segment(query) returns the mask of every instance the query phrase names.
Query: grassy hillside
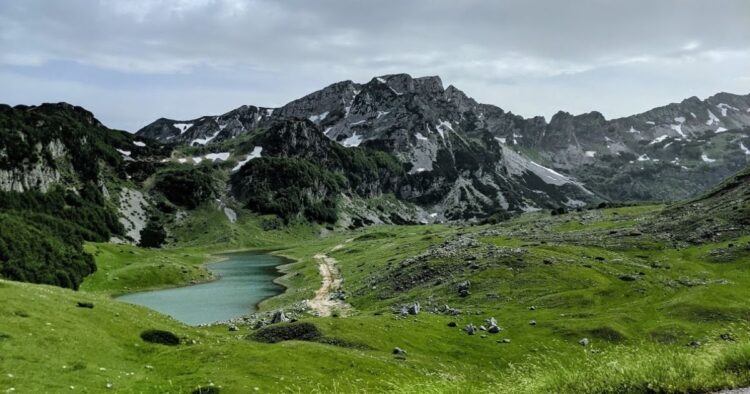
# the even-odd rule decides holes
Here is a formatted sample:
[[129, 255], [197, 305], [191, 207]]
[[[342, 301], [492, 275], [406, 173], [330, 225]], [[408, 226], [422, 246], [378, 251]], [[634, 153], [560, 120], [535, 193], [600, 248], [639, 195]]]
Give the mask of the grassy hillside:
[[[638, 206], [555, 215], [533, 213], [496, 226], [384, 226], [317, 237], [315, 230], [304, 226], [263, 230], [264, 218], [244, 213], [235, 225], [228, 222], [221, 212], [205, 206], [172, 230], [179, 241], [163, 251], [105, 244], [88, 244], [100, 270], [85, 281], [80, 292], [39, 285], [0, 282], [0, 389], [15, 388], [19, 391], [104, 390], [108, 383], [121, 392], [190, 392], [200, 386], [222, 386], [222, 392], [279, 391], [351, 392], [356, 391], [440, 392], [687, 392], [750, 385], [750, 308], [745, 301], [750, 295], [750, 236], [678, 247], [644, 230], [662, 215], [662, 206]], [[217, 251], [266, 246], [294, 259], [282, 280], [291, 290], [260, 305], [266, 311], [311, 297], [321, 282], [313, 255], [324, 252], [337, 260], [352, 311], [349, 317], [304, 318], [318, 327], [326, 341], [296, 341], [266, 344], [246, 339], [254, 331], [246, 326], [233, 333], [224, 326], [192, 328], [145, 309], [110, 300], [110, 294], [207, 279], [201, 265]], [[138, 336], [146, 329], [171, 330], [183, 339], [177, 347], [146, 343]], [[478, 327], [493, 316], [503, 331], [468, 335], [461, 329], [470, 322]], [[418, 300], [422, 313], [405, 317], [393, 312]], [[460, 297], [457, 284], [469, 280], [471, 295]], [[407, 351], [406, 357], [393, 356], [392, 349], [397, 346]], [[78, 301], [94, 302], [94, 309], [75, 307]], [[462, 312], [455, 316], [444, 311], [445, 304]], [[587, 347], [578, 343], [583, 337], [590, 341]]]

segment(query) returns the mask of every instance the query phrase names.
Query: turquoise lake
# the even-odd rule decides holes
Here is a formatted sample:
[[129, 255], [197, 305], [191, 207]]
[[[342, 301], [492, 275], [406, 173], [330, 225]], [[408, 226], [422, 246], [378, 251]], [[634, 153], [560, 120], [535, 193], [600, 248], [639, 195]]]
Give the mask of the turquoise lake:
[[284, 288], [272, 281], [281, 276], [276, 267], [286, 263], [283, 258], [261, 253], [242, 252], [222, 255], [228, 258], [220, 262], [207, 265], [208, 269], [220, 279], [211, 282], [176, 288], [127, 294], [117, 298], [121, 301], [141, 305], [170, 316], [188, 325], [199, 325], [229, 319], [254, 312], [258, 303], [283, 292]]

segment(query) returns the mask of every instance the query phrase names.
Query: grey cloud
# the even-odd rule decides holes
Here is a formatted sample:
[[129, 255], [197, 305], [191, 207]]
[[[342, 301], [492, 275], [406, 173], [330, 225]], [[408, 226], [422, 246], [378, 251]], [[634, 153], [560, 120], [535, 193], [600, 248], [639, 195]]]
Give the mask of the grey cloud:
[[[742, 65], [750, 66], [750, 3], [744, 0], [713, 2], [687, 0], [655, 1], [459, 1], [275, 1], [205, 0], [57, 1], [0, 1], [0, 66], [43, 67], [55, 61], [67, 61], [118, 73], [192, 76], [198, 84], [212, 73], [235, 76], [239, 89], [266, 77], [279, 82], [278, 87], [265, 92], [251, 91], [226, 93], [225, 86], [209, 94], [214, 104], [239, 105], [243, 97], [273, 101], [250, 104], [279, 104], [312, 90], [342, 79], [366, 80], [375, 75], [394, 72], [439, 75], [475, 97], [529, 115], [553, 113], [556, 109], [605, 109], [608, 116], [621, 115], [667, 97], [675, 101], [687, 94], [710, 94], [719, 90], [750, 90]], [[186, 106], [197, 115], [203, 112], [199, 100]], [[122, 122], [128, 127], [151, 120], [145, 118]], [[643, 99], [649, 87], [661, 89]], [[614, 89], [601, 95], [601, 85]], [[94, 86], [90, 91], [106, 90], [106, 86]], [[627, 78], [629, 86], [616, 83]], [[195, 86], [184, 91], [196, 92]]]

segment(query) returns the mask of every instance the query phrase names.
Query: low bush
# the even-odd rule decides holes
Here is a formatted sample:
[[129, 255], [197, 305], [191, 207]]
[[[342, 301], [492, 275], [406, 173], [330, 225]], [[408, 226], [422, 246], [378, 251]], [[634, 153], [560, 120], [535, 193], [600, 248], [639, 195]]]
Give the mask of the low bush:
[[265, 327], [258, 330], [249, 336], [249, 339], [265, 343], [275, 343], [290, 340], [313, 341], [319, 340], [322, 336], [321, 331], [314, 324], [307, 322], [294, 322], [296, 323], [280, 324]]
[[214, 182], [213, 171], [210, 167], [194, 167], [184, 167], [170, 168], [157, 173], [154, 188], [161, 193], [173, 204], [190, 209], [194, 209], [203, 202], [207, 201], [216, 196], [217, 192]]
[[145, 342], [174, 346], [179, 345], [180, 339], [173, 333], [168, 331], [152, 329], [141, 332], [140, 336]]
[[203, 387], [199, 387], [192, 391], [192, 394], [216, 394], [220, 393], [220, 389], [218, 387], [214, 386], [205, 386]]
[[147, 224], [141, 231], [140, 235], [141, 237], [140, 241], [139, 246], [149, 248], [160, 248], [165, 241], [167, 235], [165, 230], [161, 224], [156, 220], [151, 219]]

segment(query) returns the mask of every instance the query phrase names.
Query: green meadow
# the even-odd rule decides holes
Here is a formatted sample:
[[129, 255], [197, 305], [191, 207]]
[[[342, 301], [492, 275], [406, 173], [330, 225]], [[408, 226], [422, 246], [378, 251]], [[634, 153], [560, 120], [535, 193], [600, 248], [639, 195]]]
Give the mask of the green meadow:
[[[655, 205], [581, 211], [551, 217], [548, 213], [530, 213], [497, 225], [378, 226], [357, 230], [329, 230], [301, 223], [269, 228], [265, 218], [241, 210], [238, 223], [229, 223], [221, 212], [205, 206], [169, 230], [176, 240], [161, 250], [103, 243], [88, 243], [85, 250], [94, 256], [98, 270], [84, 281], [79, 291], [0, 280], [0, 390], [23, 392], [206, 392], [414, 392], [571, 392], [705, 392], [750, 385], [750, 235], [717, 243], [692, 244], [675, 242], [641, 231], [664, 207]], [[111, 297], [133, 291], [184, 285], [212, 279], [206, 267], [224, 250], [266, 250], [292, 259], [278, 281], [288, 287], [285, 293], [261, 303], [261, 310], [272, 311], [312, 297], [321, 280], [314, 255], [322, 253], [336, 259], [351, 312], [326, 318], [305, 316], [300, 321], [314, 324], [327, 341], [288, 340], [270, 344], [254, 340], [251, 326], [230, 332], [226, 325], [191, 327], [145, 308], [116, 301]], [[175, 347], [145, 342], [139, 335], [149, 329], [169, 330], [181, 338]], [[493, 317], [502, 331], [467, 334], [463, 328], [470, 323], [478, 327]], [[421, 313], [402, 316], [399, 308], [419, 301]], [[468, 280], [471, 294], [460, 296], [457, 288]], [[78, 302], [93, 302], [94, 309], [77, 307]], [[393, 355], [395, 346], [407, 351], [405, 355]]]

